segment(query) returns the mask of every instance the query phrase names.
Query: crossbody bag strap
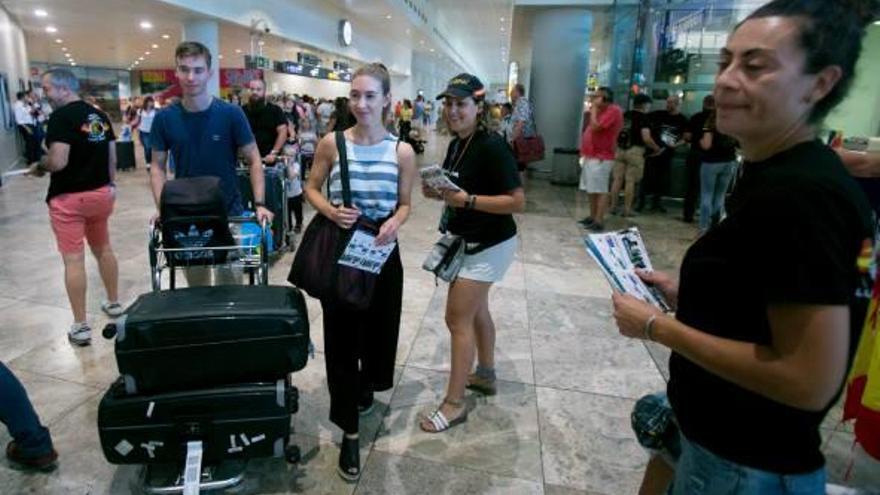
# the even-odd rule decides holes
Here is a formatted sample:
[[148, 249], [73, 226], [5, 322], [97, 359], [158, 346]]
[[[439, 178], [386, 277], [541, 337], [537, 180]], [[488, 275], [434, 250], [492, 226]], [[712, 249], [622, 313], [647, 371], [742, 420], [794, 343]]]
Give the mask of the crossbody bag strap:
[[[395, 154], [397, 159], [398, 173], [398, 187], [399, 189], [400, 173], [400, 160], [399, 149], [401, 141], [400, 139], [397, 139], [395, 146]], [[399, 200], [399, 193], [398, 195], [398, 202], [395, 206], [394, 211], [396, 212], [400, 205]]]
[[346, 145], [343, 131], [335, 131], [335, 137], [336, 145], [339, 157], [340, 171], [340, 180], [342, 189], [343, 205], [347, 208], [351, 208], [352, 204], [347, 156]]

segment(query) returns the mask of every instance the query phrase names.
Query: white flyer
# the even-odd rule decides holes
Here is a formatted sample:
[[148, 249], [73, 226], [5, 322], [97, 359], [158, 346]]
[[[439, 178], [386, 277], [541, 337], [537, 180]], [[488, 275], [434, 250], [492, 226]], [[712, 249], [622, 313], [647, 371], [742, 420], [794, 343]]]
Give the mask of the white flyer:
[[351, 267], [372, 273], [379, 274], [384, 264], [393, 252], [396, 245], [396, 241], [380, 246], [375, 244], [376, 236], [362, 230], [356, 230], [338, 261], [339, 264]]
[[637, 228], [630, 228], [621, 231], [589, 235], [584, 238], [588, 253], [596, 262], [612, 287], [616, 290], [632, 295], [639, 299], [650, 303], [665, 311], [671, 310], [659, 290], [645, 284], [635, 272], [636, 268], [648, 271], [653, 270], [644, 242]]
[[451, 181], [442, 167], [438, 164], [434, 164], [422, 168], [418, 171], [424, 184], [436, 190], [447, 190], [458, 191], [462, 189]]

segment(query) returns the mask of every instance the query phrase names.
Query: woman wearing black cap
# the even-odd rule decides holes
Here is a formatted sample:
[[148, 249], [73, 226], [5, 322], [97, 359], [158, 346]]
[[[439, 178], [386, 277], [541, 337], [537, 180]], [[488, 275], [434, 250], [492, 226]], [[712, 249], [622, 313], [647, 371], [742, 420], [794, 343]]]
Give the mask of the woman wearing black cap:
[[729, 201], [728, 216], [689, 247], [681, 266], [679, 281], [657, 272], [641, 275], [664, 292], [668, 301], [678, 306], [673, 317], [626, 294], [613, 294], [614, 316], [623, 336], [652, 340], [671, 349], [667, 394], [681, 432], [681, 450], [671, 494], [824, 494], [826, 477], [820, 425], [839, 397], [858, 342], [872, 285], [870, 274], [872, 227], [869, 204], [835, 153], [816, 138], [822, 119], [844, 98], [852, 82], [866, 25], [880, 13], [878, 0], [776, 0], [761, 7], [736, 26], [721, 52], [714, 90], [717, 130], [738, 140], [745, 160], [743, 172]]
[[[440, 432], [467, 420], [467, 410], [463, 401], [466, 386], [492, 396], [496, 391], [494, 364], [495, 329], [488, 305], [489, 289], [493, 283], [501, 280], [512, 262], [517, 248], [516, 227], [512, 214], [524, 210], [525, 198], [514, 158], [508, 146], [500, 136], [487, 131], [484, 102], [485, 88], [477, 77], [467, 74], [460, 74], [449, 81], [447, 88], [442, 94], [446, 123], [455, 136], [449, 146], [444, 165], [447, 175], [462, 190], [457, 192], [448, 190], [438, 191], [423, 187], [424, 196], [446, 202], [440, 229], [463, 237], [467, 247], [463, 265], [456, 278], [449, 286], [445, 318], [451, 335], [451, 370], [446, 396], [438, 408], [422, 420], [420, 427], [427, 432]], [[478, 364], [476, 372], [469, 376], [476, 350]]]

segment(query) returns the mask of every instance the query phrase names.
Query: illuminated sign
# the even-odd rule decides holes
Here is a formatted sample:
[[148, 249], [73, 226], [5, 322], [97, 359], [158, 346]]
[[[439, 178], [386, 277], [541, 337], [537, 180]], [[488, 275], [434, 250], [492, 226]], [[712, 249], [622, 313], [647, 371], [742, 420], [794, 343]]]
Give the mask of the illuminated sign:
[[347, 71], [341, 71], [308, 65], [290, 61], [276, 61], [274, 64], [274, 71], [279, 73], [309, 77], [317, 79], [322, 79], [347, 82], [352, 80], [351, 72]]
[[268, 57], [258, 56], [245, 55], [245, 67], [248, 69], [262, 69], [271, 70], [273, 65], [271, 60]]

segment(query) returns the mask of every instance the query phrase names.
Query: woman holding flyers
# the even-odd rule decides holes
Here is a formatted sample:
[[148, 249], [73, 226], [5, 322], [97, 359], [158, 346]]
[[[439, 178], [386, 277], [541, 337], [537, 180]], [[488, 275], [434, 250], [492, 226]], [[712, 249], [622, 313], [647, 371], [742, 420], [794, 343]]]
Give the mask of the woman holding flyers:
[[[352, 228], [361, 214], [382, 225], [374, 243], [384, 245], [396, 242], [399, 228], [407, 221], [411, 206], [411, 188], [417, 172], [413, 150], [409, 145], [400, 142], [385, 130], [384, 119], [391, 105], [389, 72], [382, 64], [369, 64], [354, 72], [349, 95], [349, 106], [358, 123], [343, 133], [349, 172], [352, 208], [343, 206], [339, 159], [335, 133], [328, 133], [318, 144], [308, 182], [304, 189], [305, 196], [317, 211], [344, 229]], [[399, 249], [395, 248], [381, 269], [369, 309], [358, 311], [329, 300], [322, 300], [327, 380], [331, 399], [330, 420], [344, 431], [337, 472], [348, 481], [356, 481], [360, 475], [359, 440], [359, 414], [369, 414], [373, 405], [373, 392], [392, 388], [402, 301], [403, 275]], [[329, 198], [321, 194], [322, 186], [329, 177]]]
[[745, 159], [744, 171], [730, 200], [727, 218], [692, 244], [682, 263], [679, 282], [661, 273], [644, 274], [643, 278], [661, 289], [678, 311], [672, 317], [628, 295], [613, 294], [614, 315], [622, 335], [655, 341], [672, 349], [668, 395], [680, 432], [681, 447], [671, 493], [780, 494], [825, 494], [825, 473], [819, 425], [840, 394], [862, 327], [871, 286], [856, 260], [870, 255], [872, 233], [869, 204], [834, 152], [817, 140], [817, 129], [825, 116], [843, 99], [852, 81], [865, 27], [879, 13], [877, 0], [775, 0], [759, 8], [736, 27], [721, 52], [714, 94], [717, 110], [716, 130], [738, 140]]
[[[495, 329], [488, 303], [489, 290], [493, 283], [500, 281], [511, 264], [517, 249], [516, 228], [512, 214], [524, 210], [525, 199], [515, 161], [510, 149], [501, 137], [487, 130], [484, 102], [485, 88], [477, 77], [467, 74], [460, 74], [452, 79], [440, 97], [444, 99], [444, 113], [449, 129], [456, 135], [449, 146], [443, 167], [449, 177], [461, 190], [435, 190], [423, 186], [424, 196], [446, 202], [440, 229], [463, 237], [466, 245], [463, 265], [449, 288], [445, 317], [452, 341], [450, 376], [445, 398], [436, 410], [422, 420], [420, 426], [424, 431], [434, 433], [441, 432], [466, 420], [468, 412], [463, 400], [466, 386], [489, 395], [496, 393], [495, 365], [494, 361]], [[478, 366], [475, 373], [469, 376], [476, 350]]]

